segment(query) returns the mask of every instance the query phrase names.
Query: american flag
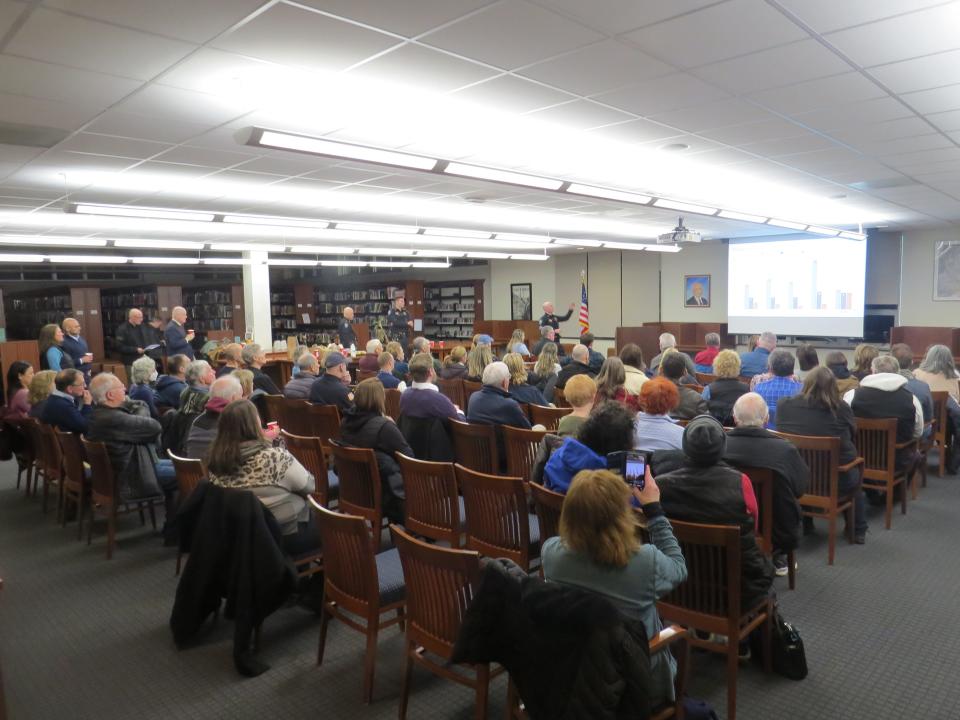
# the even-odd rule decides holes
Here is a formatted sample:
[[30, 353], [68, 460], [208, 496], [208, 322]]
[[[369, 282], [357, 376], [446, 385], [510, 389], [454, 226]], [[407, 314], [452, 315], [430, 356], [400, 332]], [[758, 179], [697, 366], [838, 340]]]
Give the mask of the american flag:
[[585, 272], [581, 272], [581, 295], [579, 315], [580, 334], [588, 333], [590, 329], [588, 300], [586, 283]]

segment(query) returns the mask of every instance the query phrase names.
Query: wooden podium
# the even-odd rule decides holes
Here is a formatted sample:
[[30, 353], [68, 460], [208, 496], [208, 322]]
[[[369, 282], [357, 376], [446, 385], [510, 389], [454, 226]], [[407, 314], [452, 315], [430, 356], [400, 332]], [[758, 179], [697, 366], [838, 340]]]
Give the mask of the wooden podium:
[[922, 359], [930, 346], [938, 344], [946, 345], [951, 351], [954, 357], [960, 356], [960, 328], [920, 326], [896, 326], [891, 329], [890, 336], [890, 344], [904, 343], [910, 346], [916, 361]]

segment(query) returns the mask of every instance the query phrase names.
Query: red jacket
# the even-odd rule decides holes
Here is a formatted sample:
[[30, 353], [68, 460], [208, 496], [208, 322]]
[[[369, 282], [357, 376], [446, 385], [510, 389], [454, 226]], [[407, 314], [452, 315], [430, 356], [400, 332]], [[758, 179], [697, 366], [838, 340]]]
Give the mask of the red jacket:
[[719, 347], [710, 346], [698, 353], [694, 359], [694, 363], [698, 365], [711, 366], [713, 363], [720, 350]]

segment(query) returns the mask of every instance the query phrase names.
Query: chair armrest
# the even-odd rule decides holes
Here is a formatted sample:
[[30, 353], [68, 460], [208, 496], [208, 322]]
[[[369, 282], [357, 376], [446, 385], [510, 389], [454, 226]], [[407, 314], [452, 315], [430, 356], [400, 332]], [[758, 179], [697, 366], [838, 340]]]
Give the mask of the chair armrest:
[[851, 470], [858, 465], [862, 465], [865, 462], [863, 457], [858, 457], [849, 463], [842, 465], [838, 466], [838, 472], [846, 472]]
[[671, 625], [661, 630], [655, 637], [650, 640], [649, 647], [649, 653], [652, 655], [686, 638], [689, 632], [688, 629], [678, 625]]
[[901, 443], [896, 443], [894, 447], [898, 450], [906, 448], [912, 445], [916, 446], [918, 444], [918, 440], [919, 439], [915, 438], [908, 441]]

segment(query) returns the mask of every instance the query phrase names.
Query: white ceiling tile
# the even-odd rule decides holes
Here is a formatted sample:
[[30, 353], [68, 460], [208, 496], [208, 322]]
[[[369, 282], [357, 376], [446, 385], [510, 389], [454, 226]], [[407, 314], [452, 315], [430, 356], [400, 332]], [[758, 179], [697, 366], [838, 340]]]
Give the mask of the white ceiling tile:
[[678, 67], [690, 68], [791, 42], [807, 37], [803, 31], [762, 0], [730, 0], [687, 14], [628, 33], [624, 37], [645, 51]]
[[687, 74], [680, 73], [646, 81], [637, 85], [597, 96], [593, 99], [645, 116], [649, 116], [707, 103], [727, 97], [727, 93]]
[[744, 144], [740, 145], [745, 151], [767, 157], [777, 157], [839, 147], [829, 139], [817, 134], [807, 132], [799, 136], [773, 139]]
[[901, 98], [920, 114], [928, 114], [960, 109], [960, 83], [949, 86], [902, 94]]
[[733, 145], [744, 145], [755, 142], [799, 136], [809, 133], [805, 129], [797, 125], [778, 118], [761, 122], [727, 126], [703, 131], [700, 134], [717, 141]]
[[307, 156], [294, 153], [279, 153], [252, 159], [235, 169], [244, 171], [286, 176], [293, 176], [306, 174], [323, 168], [337, 165], [338, 161], [334, 159]]
[[0, 4], [0, 37], [2, 37], [18, 19], [22, 13], [29, 11], [28, 5], [14, 2], [5, 2]]
[[862, 142], [877, 142], [927, 134], [934, 130], [922, 118], [914, 116], [878, 123], [873, 123], [861, 125], [851, 130], [831, 132], [831, 135], [840, 141], [849, 143]]
[[81, 152], [91, 154], [98, 154], [137, 159], [145, 159], [161, 153], [170, 148], [170, 144], [105, 135], [88, 133], [84, 132], [76, 134], [58, 145], [56, 150]]
[[943, 2], [943, 0], [844, 0], [840, 2], [833, 0], [779, 0], [780, 4], [796, 14], [799, 18], [821, 33], [870, 22], [900, 14], [910, 12]]
[[832, 148], [827, 150], [821, 150], [789, 156], [789, 158], [779, 158], [782, 162], [793, 168], [809, 172], [815, 172], [832, 167], [848, 165], [857, 161], [860, 157], [857, 153], [839, 148]]
[[[45, 148], [37, 148], [0, 144], [0, 163], [11, 165], [20, 165], [28, 162], [44, 152]], [[4, 192], [1, 188], [0, 192]]]
[[521, 113], [577, 99], [573, 95], [548, 88], [514, 76], [504, 75], [456, 92], [452, 97], [475, 103], [482, 106], [494, 107], [505, 112]]
[[100, 110], [100, 106], [82, 102], [70, 103], [0, 93], [0, 121], [28, 125], [34, 125], [71, 130], [77, 129], [97, 115]]
[[867, 67], [950, 50], [960, 47], [960, 36], [956, 30], [960, 25], [960, 5], [953, 3], [942, 5], [828, 34], [825, 39], [858, 64]]
[[180, 143], [208, 131], [209, 125], [144, 115], [140, 115], [114, 110], [110, 110], [96, 118], [91, 124], [86, 127], [85, 131], [132, 138], [138, 138], [170, 143]]
[[631, 116], [625, 113], [602, 106], [588, 100], [578, 100], [572, 102], [533, 112], [526, 116], [532, 119], [544, 121], [575, 129], [584, 129], [593, 128], [629, 120]]
[[739, 98], [730, 98], [697, 106], [693, 108], [652, 115], [649, 119], [691, 132], [695, 132], [730, 125], [774, 119], [774, 115], [756, 105]]
[[911, 116], [911, 112], [895, 99], [887, 97], [881, 98], [827, 108], [807, 113], [799, 113], [792, 116], [800, 123], [824, 132], [853, 129], [872, 123], [898, 119]]
[[70, 103], [75, 102], [97, 104], [105, 108], [119, 100], [139, 87], [140, 82], [126, 78], [100, 73], [95, 73], [8, 55], [0, 55], [0, 92], [47, 99]]
[[885, 92], [857, 71], [756, 92], [750, 95], [751, 99], [774, 111], [790, 115], [884, 96]]
[[927, 115], [927, 119], [935, 125], [939, 129], [943, 131], [951, 131], [960, 130], [960, 110], [946, 112]]
[[937, 54], [870, 68], [869, 73], [895, 93], [902, 93], [944, 86], [956, 83], [960, 76], [960, 49]]
[[198, 43], [206, 41], [242, 19], [262, 4], [262, 0], [205, 0], [201, 3], [190, 0], [106, 0], [44, 0], [46, 6], [59, 8], [99, 20]]
[[602, 39], [601, 34], [523, 0], [503, 0], [498, 3], [455, 23], [423, 37], [422, 42], [506, 69], [513, 69], [539, 61]]
[[606, 140], [631, 143], [644, 143], [673, 137], [684, 134], [676, 129], [641, 119], [637, 119], [626, 122], [610, 125], [588, 131], [592, 135], [599, 136]]
[[194, 45], [81, 18], [37, 7], [5, 48], [8, 53], [83, 69], [146, 80], [153, 77], [194, 49]]
[[362, 170], [337, 166], [323, 168], [306, 174], [302, 177], [310, 179], [316, 179], [341, 183], [357, 183], [370, 180], [388, 174], [382, 171]]
[[882, 157], [924, 150], [951, 147], [952, 143], [948, 138], [938, 133], [934, 133], [911, 137], [905, 137], [891, 140], [873, 141], [852, 141], [850, 145], [867, 154], [878, 157]]
[[156, 82], [168, 86], [212, 94], [230, 92], [242, 95], [247, 86], [251, 86], [251, 93], [261, 89], [255, 86], [267, 82], [263, 79], [281, 73], [282, 69], [271, 63], [253, 58], [245, 57], [238, 54], [205, 47], [199, 50], [177, 65], [164, 72]]
[[226, 168], [243, 163], [254, 157], [247, 153], [226, 151], [214, 149], [194, 147], [184, 145], [171, 149], [154, 159], [163, 162], [190, 165], [205, 166], [211, 168]]
[[[361, 184], [389, 190], [405, 190], [418, 188], [422, 188], [430, 184], [430, 177], [425, 175], [419, 178], [396, 175], [386, 175], [365, 182]], [[450, 192], [465, 192], [471, 189], [469, 186], [461, 186], [459, 190]]]
[[384, 2], [380, 0], [298, 0], [305, 4], [327, 13], [409, 37], [413, 37], [444, 24], [448, 23], [482, 7], [492, 4], [495, 0], [404, 0], [404, 2]]
[[427, 47], [411, 44], [405, 44], [355, 68], [349, 73], [350, 77], [357, 76], [415, 88], [419, 91], [446, 92], [499, 75], [499, 71], [491, 69], [482, 65], [457, 58]]
[[885, 158], [885, 162], [894, 167], [901, 168], [915, 165], [919, 163], [930, 162], [944, 163], [947, 162], [956, 162], [960, 161], [960, 148], [956, 147], [938, 149], [917, 151], [894, 155]]
[[237, 100], [161, 85], [148, 85], [142, 90], [122, 102], [116, 109], [124, 112], [183, 121], [210, 126], [224, 123], [250, 111], [250, 106], [239, 104]]
[[633, 48], [611, 39], [582, 48], [562, 56], [523, 69], [520, 74], [584, 96], [589, 96], [633, 84], [642, 80], [672, 73], [676, 69]]
[[278, 63], [331, 71], [341, 70], [399, 43], [397, 38], [304, 9], [279, 3], [231, 33], [214, 41], [212, 45], [217, 48]]
[[714, 3], [717, 0], [644, 0], [640, 3], [635, 0], [596, 0], [586, 3], [581, 0], [536, 0], [538, 4], [557, 10], [605, 33], [618, 34], [680, 15]]
[[704, 162], [710, 165], [729, 165], [747, 162], [757, 159], [752, 155], [737, 148], [727, 148], [721, 147], [700, 152], [690, 157], [697, 162]]

